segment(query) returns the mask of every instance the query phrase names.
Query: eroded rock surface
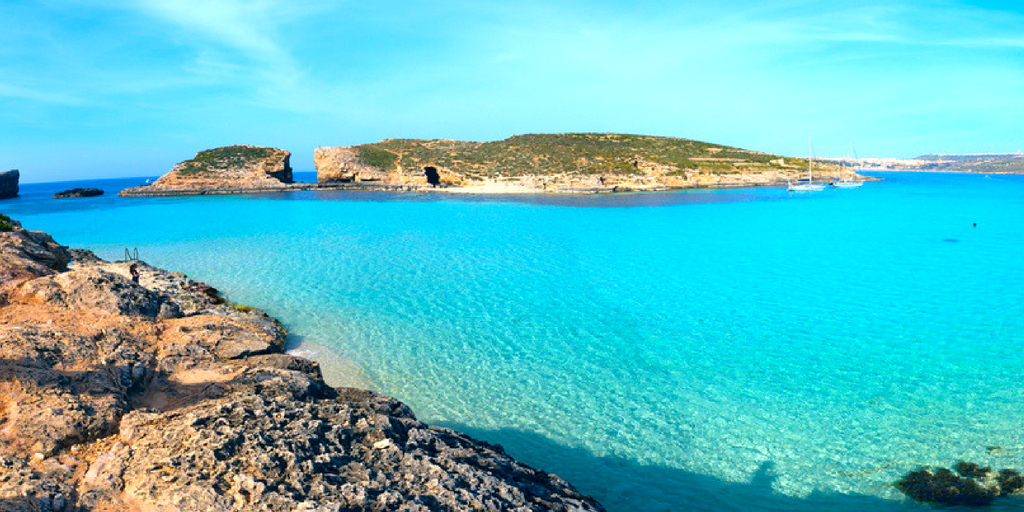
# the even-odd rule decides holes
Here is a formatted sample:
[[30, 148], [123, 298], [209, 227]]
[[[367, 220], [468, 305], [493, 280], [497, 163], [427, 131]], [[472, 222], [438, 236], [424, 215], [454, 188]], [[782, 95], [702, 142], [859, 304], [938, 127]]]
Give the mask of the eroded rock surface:
[[220, 193], [237, 193], [284, 190], [303, 187], [293, 183], [290, 152], [280, 149], [246, 145], [236, 145], [201, 151], [193, 158], [177, 164], [172, 170], [151, 184], [122, 190], [119, 194], [124, 196], [177, 195]]
[[[230, 510], [601, 510], [601, 506], [559, 478], [514, 461], [499, 448], [447, 429], [424, 425], [399, 401], [364, 390], [333, 388], [324, 383], [317, 363], [284, 353], [285, 328], [264, 313], [228, 303], [206, 284], [138, 262], [104, 262], [87, 251], [65, 249], [44, 233], [25, 231], [15, 221], [13, 231], [0, 233], [0, 510]], [[133, 281], [129, 268], [137, 264], [138, 282]]]
[[378, 167], [364, 162], [353, 148], [347, 147], [321, 147], [314, 150], [314, 162], [318, 176], [318, 182], [322, 184], [352, 183], [363, 182], [386, 182], [388, 178], [388, 173]]

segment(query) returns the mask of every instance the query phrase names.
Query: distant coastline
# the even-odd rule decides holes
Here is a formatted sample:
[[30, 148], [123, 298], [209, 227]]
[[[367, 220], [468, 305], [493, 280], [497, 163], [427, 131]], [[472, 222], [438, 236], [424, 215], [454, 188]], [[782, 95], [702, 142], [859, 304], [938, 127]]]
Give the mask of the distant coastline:
[[[989, 154], [966, 154], [962, 155], [946, 154], [932, 154], [909, 159], [876, 158], [864, 159], [841, 159], [837, 160], [848, 165], [859, 166], [863, 172], [883, 172], [887, 171], [920, 172], [967, 173], [976, 174], [1024, 174], [1024, 153], [1015, 153]], [[863, 168], [870, 165], [873, 168]]]

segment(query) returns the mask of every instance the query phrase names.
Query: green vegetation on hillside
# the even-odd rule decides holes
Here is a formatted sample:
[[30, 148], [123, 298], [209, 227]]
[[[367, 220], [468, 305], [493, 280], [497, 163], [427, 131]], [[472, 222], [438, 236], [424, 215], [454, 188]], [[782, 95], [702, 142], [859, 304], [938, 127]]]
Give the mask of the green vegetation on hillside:
[[471, 177], [507, 177], [564, 173], [569, 174], [634, 175], [643, 174], [641, 167], [645, 165], [665, 166], [668, 174], [684, 175], [687, 170], [713, 174], [725, 174], [755, 170], [759, 167], [778, 167], [780, 163], [792, 168], [806, 168], [806, 161], [685, 139], [636, 135], [578, 133], [574, 134], [536, 134], [515, 136], [504, 140], [484, 143], [444, 140], [391, 139], [372, 144], [355, 146], [361, 160], [384, 170], [393, 170], [398, 164], [407, 169], [429, 165], [444, 167]]
[[374, 145], [363, 145], [356, 147], [359, 158], [364, 164], [371, 165], [384, 170], [389, 170], [393, 169], [395, 164], [398, 159], [398, 155], [391, 151], [379, 148]]
[[271, 148], [249, 146], [245, 145], [233, 145], [199, 152], [193, 159], [182, 162], [179, 173], [183, 175], [191, 175], [203, 173], [216, 169], [223, 169], [243, 165], [248, 161], [258, 159], [266, 158], [274, 154], [276, 150]]
[[4, 214], [0, 213], [0, 232], [8, 232], [14, 230], [14, 226], [12, 222], [11, 218]]

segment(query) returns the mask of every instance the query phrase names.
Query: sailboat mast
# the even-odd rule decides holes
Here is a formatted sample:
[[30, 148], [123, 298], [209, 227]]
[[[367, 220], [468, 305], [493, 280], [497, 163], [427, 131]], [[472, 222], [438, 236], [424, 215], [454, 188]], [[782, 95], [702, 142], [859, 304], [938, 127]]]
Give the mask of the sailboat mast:
[[812, 149], [810, 137], [809, 136], [808, 142], [809, 154], [808, 158], [809, 166], [809, 183], [813, 183], [813, 149]]

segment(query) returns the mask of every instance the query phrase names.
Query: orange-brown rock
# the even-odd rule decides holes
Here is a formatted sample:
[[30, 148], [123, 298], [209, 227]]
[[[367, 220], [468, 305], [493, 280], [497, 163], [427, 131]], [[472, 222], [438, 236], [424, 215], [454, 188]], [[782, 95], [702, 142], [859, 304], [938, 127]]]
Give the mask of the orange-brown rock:
[[236, 145], [201, 151], [193, 158], [177, 164], [172, 170], [151, 184], [127, 189], [119, 193], [125, 196], [212, 194], [221, 193], [237, 193], [286, 190], [302, 186], [293, 183], [289, 152], [281, 149], [244, 145]]

